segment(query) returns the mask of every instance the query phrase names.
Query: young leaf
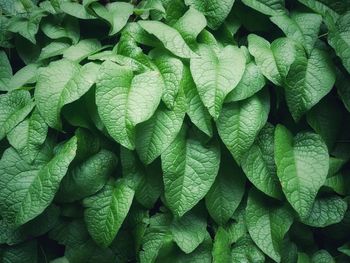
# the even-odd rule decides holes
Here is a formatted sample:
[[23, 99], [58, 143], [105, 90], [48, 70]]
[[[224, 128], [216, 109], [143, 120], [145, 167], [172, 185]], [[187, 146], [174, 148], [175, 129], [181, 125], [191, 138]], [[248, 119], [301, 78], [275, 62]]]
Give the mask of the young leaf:
[[299, 133], [294, 137], [283, 125], [277, 125], [275, 132], [275, 160], [277, 168], [277, 175], [281, 183], [283, 191], [288, 201], [298, 213], [303, 218], [307, 217], [312, 207], [314, 200], [319, 189], [324, 183], [327, 176], [329, 165], [329, 159], [327, 147], [319, 135], [308, 132], [303, 132]]

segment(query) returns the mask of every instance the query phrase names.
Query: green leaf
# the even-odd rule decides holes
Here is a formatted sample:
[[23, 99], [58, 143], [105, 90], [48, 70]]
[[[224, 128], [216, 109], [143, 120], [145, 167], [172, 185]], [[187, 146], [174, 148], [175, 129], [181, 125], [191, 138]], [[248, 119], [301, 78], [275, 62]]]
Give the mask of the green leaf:
[[336, 23], [330, 26], [329, 27], [328, 42], [330, 46], [332, 46], [336, 53], [341, 59], [344, 66], [349, 73], [350, 73], [350, 31], [350, 12], [348, 12], [341, 16], [340, 16]]
[[233, 162], [232, 158], [229, 158], [222, 156], [221, 165], [217, 176], [214, 183], [205, 197], [205, 201], [207, 209], [210, 215], [215, 221], [217, 224], [222, 225], [226, 224], [233, 215], [240, 203], [243, 197], [245, 190], [245, 178], [243, 173], [241, 169]]
[[35, 109], [29, 118], [25, 120], [15, 127], [8, 135], [8, 139], [11, 145], [18, 151], [23, 154], [25, 158], [31, 162], [33, 162], [37, 156], [47, 136], [48, 127], [44, 120], [37, 109]]
[[331, 255], [330, 253], [325, 250], [320, 250], [316, 252], [315, 252], [312, 257], [311, 262], [314, 263], [334, 263], [336, 262]]
[[145, 164], [149, 164], [152, 162], [164, 152], [175, 138], [180, 130], [185, 116], [186, 108], [185, 100], [183, 92], [180, 90], [174, 105], [173, 110], [168, 110], [165, 106], [161, 104], [154, 114], [149, 120], [138, 125], [136, 131], [136, 149], [142, 162]]
[[288, 201], [301, 217], [306, 218], [312, 208], [314, 200], [319, 189], [324, 183], [327, 176], [329, 165], [329, 159], [327, 147], [319, 135], [308, 132], [303, 132], [299, 133], [294, 137], [283, 125], [277, 125], [275, 132], [275, 160], [277, 168], [277, 174], [281, 183], [283, 191]]
[[263, 201], [264, 197], [257, 191], [251, 190], [249, 194], [245, 216], [248, 230], [251, 237], [256, 244], [264, 253], [277, 262], [281, 262], [281, 246], [285, 235], [288, 231], [293, 222], [293, 215], [286, 207], [267, 202], [269, 200]]
[[263, 14], [272, 16], [277, 15], [283, 14], [287, 12], [284, 5], [285, 5], [285, 1], [283, 0], [242, 0], [243, 3], [248, 6], [254, 9]]
[[190, 7], [188, 11], [181, 17], [177, 20], [177, 21], [173, 26], [181, 35], [187, 44], [191, 46], [195, 46], [196, 44], [196, 39], [200, 32], [206, 27], [207, 23], [206, 19], [202, 13], [198, 11], [194, 8]]
[[152, 55], [154, 62], [158, 69], [163, 82], [164, 86], [162, 97], [163, 101], [169, 109], [172, 109], [174, 105], [180, 86], [181, 81], [183, 73], [183, 66], [182, 61], [166, 53], [161, 50], [153, 50]]
[[76, 137], [72, 137], [69, 141], [62, 145], [57, 153], [47, 164], [41, 165], [37, 163], [32, 165], [28, 164], [12, 147], [6, 150], [0, 162], [0, 188], [3, 189], [0, 193], [0, 199], [1, 213], [4, 219], [17, 226], [19, 226], [38, 216], [52, 201], [62, 179], [66, 173], [69, 165], [75, 157], [77, 146], [77, 141]]
[[139, 21], [138, 23], [144, 30], [153, 35], [163, 43], [164, 47], [177, 56], [183, 58], [189, 58], [193, 56], [193, 52], [186, 43], [180, 33], [175, 29], [161, 22], [157, 21]]
[[265, 78], [260, 69], [255, 63], [251, 61], [249, 62], [247, 61], [246, 67], [243, 75], [240, 81], [237, 85], [227, 96], [225, 100], [225, 102], [230, 102], [243, 100], [250, 97], [259, 91], [265, 86], [266, 82]]
[[213, 135], [213, 131], [211, 117], [208, 111], [205, 107], [198, 93], [197, 88], [194, 82], [189, 68], [185, 66], [183, 73], [183, 77], [181, 85], [182, 85], [185, 95], [187, 103], [187, 114], [191, 120], [199, 129], [210, 137]]
[[335, 85], [337, 89], [337, 92], [343, 103], [348, 112], [350, 112], [350, 89], [348, 89], [348, 87], [350, 84], [350, 78], [343, 74], [339, 71], [336, 72], [337, 77]]
[[181, 250], [188, 254], [192, 252], [203, 242], [205, 237], [207, 233], [206, 229], [207, 225], [205, 214], [200, 211], [200, 207], [195, 208], [182, 216], [182, 217], [174, 220], [170, 227], [171, 232], [173, 236], [174, 242], [179, 246]]
[[281, 86], [283, 85], [284, 79], [287, 76], [290, 66], [299, 55], [300, 57], [300, 53], [304, 51], [294, 41], [286, 38], [279, 38], [274, 41], [270, 44], [268, 41], [263, 38], [253, 34], [249, 34], [248, 37], [248, 48], [251, 55], [254, 56], [256, 64], [260, 69], [263, 75], [269, 80], [276, 85]]
[[42, 48], [38, 61], [43, 60], [54, 57], [60, 55], [62, 55], [65, 50], [70, 46], [68, 43], [59, 41], [54, 41]]
[[[61, 60], [50, 63], [48, 67], [39, 69], [38, 77], [35, 92], [35, 97], [38, 109], [48, 125], [56, 129], [61, 129], [60, 112], [63, 106], [77, 100], [87, 92], [94, 83], [95, 83], [100, 66], [94, 63], [88, 63], [83, 66], [66, 59]], [[49, 85], [50, 89], [46, 89]]]
[[37, 262], [38, 258], [38, 245], [36, 240], [31, 240], [33, 241], [28, 241], [18, 245], [5, 248], [0, 258], [3, 262], [8, 263], [6, 262], [13, 263], [28, 263]]
[[72, 16], [82, 19], [95, 19], [95, 17], [87, 12], [83, 5], [80, 4], [76, 2], [62, 2], [61, 0], [60, 5], [60, 9], [64, 12]]
[[245, 100], [228, 104], [224, 106], [217, 122], [217, 129], [222, 140], [238, 164], [240, 164], [244, 155], [249, 149], [253, 145], [254, 141], [260, 130], [266, 123], [270, 108], [269, 99], [269, 95], [266, 90]]
[[269, 196], [274, 197], [272, 198], [282, 199], [283, 195], [279, 180], [278, 180], [275, 162], [274, 157], [274, 133], [275, 129], [273, 125], [267, 123], [258, 135], [254, 143], [242, 159], [242, 168], [245, 174], [252, 184], [258, 189]]
[[203, 1], [199, 0], [185, 0], [185, 4], [193, 6], [196, 9], [203, 13], [207, 18], [208, 22], [208, 26], [212, 29], [217, 29], [224, 21], [230, 12], [235, 0], [222, 0], [224, 1], [214, 0]]
[[285, 94], [288, 107], [295, 121], [297, 121], [309, 110], [322, 99], [325, 95], [329, 93], [335, 82], [335, 74], [334, 67], [326, 52], [315, 48], [313, 49], [309, 58], [302, 56], [297, 57], [293, 64], [291, 65], [290, 70], [286, 78]]
[[323, 16], [323, 17], [327, 22], [330, 18], [334, 23], [339, 18], [339, 14], [336, 12], [331, 8], [324, 3], [322, 3], [327, 1], [309, 0], [298, 0], [298, 1], [306, 6], [316, 13], [317, 13]]
[[254, 243], [248, 235], [241, 237], [234, 245], [233, 244], [231, 256], [232, 254], [232, 263], [253, 262], [260, 263], [264, 263], [265, 261], [265, 257], [263, 253], [260, 250]]
[[271, 17], [271, 21], [277, 25], [285, 34], [288, 37], [294, 40], [304, 46], [309, 56], [314, 47], [315, 43], [318, 38], [318, 34], [322, 22], [322, 18], [320, 15], [311, 13], [305, 13], [293, 12], [290, 16], [284, 15], [279, 16]]
[[160, 102], [163, 89], [163, 82], [158, 72], [154, 71], [150, 71], [134, 76], [130, 68], [121, 66], [109, 61], [105, 61], [101, 67], [99, 76], [97, 81], [96, 98], [96, 102], [100, 116], [110, 135], [118, 142], [128, 149], [134, 149], [135, 145], [134, 140], [136, 124], [146, 121], [152, 117]]
[[10, 80], [12, 77], [12, 68], [7, 56], [5, 52], [1, 50], [0, 53], [0, 91], [4, 91], [9, 90], [9, 84]]
[[56, 196], [56, 200], [62, 202], [72, 202], [89, 196], [94, 194], [103, 188], [106, 183], [108, 179], [112, 174], [116, 167], [117, 163], [117, 157], [112, 152], [102, 149], [97, 153], [82, 162], [82, 163], [68, 171], [68, 173], [61, 182], [59, 190]]
[[79, 26], [78, 21], [77, 19], [69, 16], [67, 16], [63, 19], [61, 19], [57, 17], [50, 17], [44, 21], [41, 25], [41, 29], [45, 35], [52, 39], [54, 39], [67, 38], [71, 40], [73, 44], [74, 44], [78, 43], [80, 36], [80, 30]]
[[27, 65], [16, 72], [9, 82], [9, 86], [11, 90], [18, 89], [24, 86], [26, 85], [24, 84], [31, 84], [36, 82], [37, 70], [39, 66], [40, 65], [34, 64], [29, 64]]
[[75, 61], [79, 62], [86, 58], [90, 55], [96, 52], [101, 49], [101, 43], [96, 39], [85, 39], [80, 41], [76, 44], [63, 51], [63, 57], [73, 61]]
[[330, 196], [332, 197], [318, 198], [316, 199], [308, 215], [300, 219], [305, 224], [315, 227], [325, 227], [334, 224], [339, 223], [343, 218], [348, 206], [346, 201], [337, 196]]
[[219, 227], [215, 235], [212, 254], [213, 258], [213, 263], [221, 263], [230, 262], [232, 261], [230, 248], [230, 241], [229, 236], [225, 229], [221, 227]]
[[31, 99], [30, 92], [22, 90], [14, 91], [4, 94], [0, 95], [0, 141], [33, 110], [34, 104]]
[[105, 6], [99, 3], [95, 2], [96, 3], [93, 3], [89, 6], [97, 16], [103, 19], [110, 24], [110, 29], [109, 34], [110, 36], [114, 35], [120, 31], [126, 24], [129, 18], [133, 13], [133, 9], [134, 7], [132, 4], [123, 2], [117, 2], [107, 3]]
[[324, 141], [327, 145], [329, 150], [332, 150], [336, 142], [341, 130], [343, 119], [343, 112], [341, 106], [339, 102], [333, 99], [327, 97], [322, 100], [317, 104], [307, 113], [306, 117], [308, 123], [314, 130], [316, 132], [322, 137]]
[[181, 216], [183, 215], [197, 204], [207, 193], [214, 182], [218, 172], [220, 161], [220, 153], [219, 146], [215, 143], [211, 143], [208, 145], [203, 145], [198, 139], [192, 138], [186, 139], [186, 132], [184, 128], [176, 138], [163, 153], [161, 158], [162, 162], [163, 175], [165, 190], [165, 198], [168, 206], [174, 215]]
[[200, 45], [198, 51], [199, 56], [191, 58], [190, 67], [193, 78], [197, 86], [198, 92], [204, 104], [208, 109], [210, 114], [216, 119], [218, 118], [226, 95], [236, 87], [243, 75], [245, 68], [246, 59], [242, 51], [237, 47], [228, 45], [217, 53], [210, 46], [204, 45]]
[[111, 181], [99, 192], [95, 195], [84, 199], [83, 203], [85, 208], [84, 217], [89, 233], [96, 242], [98, 244], [104, 247], [109, 246], [115, 237], [129, 211], [134, 195], [134, 191], [123, 180], [115, 182]]

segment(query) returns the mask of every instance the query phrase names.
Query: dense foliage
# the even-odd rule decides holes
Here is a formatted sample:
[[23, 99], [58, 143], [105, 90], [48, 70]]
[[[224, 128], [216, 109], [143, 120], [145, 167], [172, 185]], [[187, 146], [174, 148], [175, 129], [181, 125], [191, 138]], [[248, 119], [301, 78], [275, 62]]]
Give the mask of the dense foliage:
[[350, 0], [146, 0], [142, 1], [86, 0], [0, 0], [0, 194], [0, 261], [8, 263], [64, 262], [79, 263], [97, 262], [238, 263], [252, 262], [315, 263], [350, 262], [350, 164]]

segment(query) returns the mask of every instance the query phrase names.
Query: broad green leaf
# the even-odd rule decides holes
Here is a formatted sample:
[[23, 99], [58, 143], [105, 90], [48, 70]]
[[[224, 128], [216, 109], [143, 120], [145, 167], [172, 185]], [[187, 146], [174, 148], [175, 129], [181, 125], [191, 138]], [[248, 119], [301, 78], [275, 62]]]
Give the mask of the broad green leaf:
[[253, 145], [254, 141], [260, 130], [266, 123], [270, 108], [269, 95], [266, 90], [245, 100], [228, 104], [224, 106], [220, 115], [217, 121], [217, 129], [222, 140], [238, 164], [240, 164], [244, 155], [249, 149]]
[[96, 52], [101, 49], [101, 43], [96, 39], [85, 39], [80, 41], [76, 44], [63, 51], [63, 57], [73, 61], [75, 61], [79, 62], [86, 58], [90, 55]]
[[99, 76], [97, 81], [96, 98], [96, 102], [100, 116], [110, 135], [118, 142], [129, 149], [134, 149], [135, 145], [134, 140], [136, 124], [146, 121], [152, 117], [160, 102], [163, 89], [163, 83], [159, 73], [155, 71], [150, 71], [134, 76], [130, 68], [121, 66], [109, 61], [105, 61], [101, 67]]
[[206, 27], [207, 23], [206, 19], [202, 13], [198, 11], [194, 8], [190, 7], [188, 11], [180, 18], [177, 21], [173, 26], [181, 35], [185, 41], [188, 45], [192, 46], [196, 45], [196, 39], [200, 32]]
[[263, 14], [272, 16], [277, 15], [283, 14], [287, 12], [284, 5], [285, 5], [285, 1], [283, 0], [242, 0], [243, 3], [248, 6], [254, 9]]
[[254, 62], [251, 61], [246, 64], [246, 67], [243, 75], [240, 81], [237, 85], [227, 96], [225, 100], [225, 102], [231, 102], [236, 101], [243, 100], [253, 95], [259, 91], [265, 86], [266, 82], [266, 81], [260, 69]]
[[243, 173], [241, 169], [233, 162], [232, 158], [222, 156], [220, 168], [217, 176], [214, 183], [205, 197], [205, 201], [207, 209], [210, 215], [215, 221], [218, 225], [225, 225], [232, 216], [240, 203], [243, 197], [245, 190], [245, 178]]
[[308, 215], [300, 219], [305, 224], [315, 227], [325, 227], [334, 224], [339, 223], [343, 218], [348, 206], [346, 201], [337, 196], [329, 196], [331, 197], [316, 198], [316, 199]]
[[88, 230], [93, 239], [100, 245], [104, 247], [109, 246], [115, 237], [129, 211], [134, 195], [134, 191], [123, 181], [122, 180], [115, 182], [111, 181], [99, 192], [95, 195], [84, 199], [83, 203], [85, 208], [84, 217]]
[[339, 70], [337, 70], [336, 75], [337, 77], [335, 85], [337, 89], [337, 92], [343, 103], [348, 112], [350, 112], [350, 89], [348, 89], [348, 87], [350, 84], [350, 79], [346, 74], [342, 74]]
[[141, 1], [134, 10], [134, 13], [141, 16], [142, 19], [146, 19], [150, 16], [155, 20], [159, 20], [159, 18], [163, 18], [165, 15], [166, 11], [163, 5], [161, 0], [148, 0], [144, 1]]
[[322, 22], [322, 18], [320, 15], [311, 13], [305, 13], [293, 12], [290, 16], [284, 15], [271, 17], [271, 21], [277, 25], [284, 32], [287, 37], [289, 37], [304, 46], [308, 54], [311, 54], [311, 52], [314, 47], [315, 43], [318, 38], [318, 33]]
[[50, 43], [42, 48], [41, 51], [40, 55], [38, 59], [39, 61], [54, 57], [60, 55], [62, 55], [65, 50], [71, 45], [63, 41], [54, 41]]
[[51, 127], [57, 129], [61, 129], [60, 112], [62, 107], [78, 99], [87, 92], [94, 83], [95, 83], [100, 66], [94, 63], [88, 63], [83, 66], [69, 60], [65, 59], [50, 63], [48, 67], [38, 69], [39, 70], [35, 94], [36, 103], [39, 110], [46, 123]]
[[158, 69], [163, 82], [164, 86], [162, 97], [163, 101], [169, 109], [172, 109], [174, 105], [180, 86], [181, 81], [183, 73], [183, 66], [182, 61], [166, 53], [161, 50], [154, 50], [152, 54], [154, 62]]
[[180, 90], [172, 110], [167, 109], [164, 105], [161, 104], [154, 114], [149, 120], [138, 125], [136, 129], [136, 149], [142, 162], [145, 164], [149, 164], [152, 162], [164, 152], [180, 131], [185, 116], [186, 108], [186, 104], [183, 92]]
[[263, 253], [254, 243], [248, 235], [241, 237], [234, 245], [233, 244], [231, 256], [232, 254], [232, 263], [243, 263], [241, 262], [248, 263], [252, 262], [257, 263], [261, 263], [265, 262], [265, 257]]
[[110, 27], [109, 35], [111, 36], [114, 35], [120, 31], [126, 24], [130, 16], [132, 15], [133, 11], [133, 5], [129, 3], [121, 2], [117, 2], [107, 3], [105, 6], [100, 3], [94, 2], [89, 6], [97, 16], [103, 19], [109, 23]]
[[279, 199], [282, 199], [283, 195], [279, 180], [278, 180], [275, 162], [274, 157], [274, 131], [275, 129], [273, 125], [267, 123], [257, 136], [255, 142], [247, 152], [242, 159], [242, 168], [245, 174], [252, 184], [258, 189], [269, 196]]
[[23, 90], [13, 91], [0, 95], [0, 141], [33, 110], [34, 104], [31, 99], [30, 92]]
[[181, 249], [183, 251], [188, 254], [194, 251], [203, 241], [207, 233], [206, 229], [207, 225], [205, 214], [200, 211], [201, 207], [197, 207], [190, 211], [185, 214], [180, 218], [175, 219], [173, 223], [171, 224], [170, 229], [173, 236], [174, 241]]
[[8, 139], [11, 145], [18, 151], [23, 154], [26, 159], [30, 162], [33, 162], [38, 154], [47, 136], [48, 127], [44, 120], [37, 109], [35, 109], [29, 118], [25, 120], [15, 127], [8, 135]]
[[231, 262], [232, 258], [231, 251], [230, 252], [231, 246], [229, 236], [225, 229], [224, 228], [220, 226], [216, 232], [214, 241], [212, 254], [213, 258], [213, 263], [220, 263]]
[[337, 101], [331, 98], [326, 97], [326, 98], [322, 100], [317, 104], [307, 113], [306, 118], [308, 123], [314, 130], [316, 132], [322, 137], [324, 141], [327, 145], [329, 150], [332, 150], [340, 133], [343, 121], [343, 113], [340, 102]]
[[306, 6], [316, 13], [317, 13], [323, 16], [323, 17], [326, 21], [330, 19], [331, 19], [332, 22], [336, 22], [340, 15], [331, 8], [324, 3], [322, 3], [326, 1], [312, 0], [298, 0], [298, 1]]
[[290, 210], [283, 206], [277, 206], [272, 203], [266, 202], [269, 200], [264, 201], [263, 195], [255, 190], [251, 190], [249, 194], [245, 216], [248, 230], [251, 237], [256, 244], [264, 253], [277, 262], [281, 262], [281, 246], [285, 235], [288, 231], [293, 222], [293, 216]]
[[335, 73], [333, 64], [325, 51], [316, 48], [312, 50], [312, 51], [308, 59], [304, 54], [304, 56], [298, 56], [290, 67], [290, 69], [286, 78], [285, 94], [288, 107], [295, 121], [299, 121], [302, 116], [316, 104], [327, 94], [330, 92], [335, 82]]
[[281, 183], [282, 189], [288, 201], [297, 212], [303, 218], [307, 217], [313, 205], [314, 200], [319, 189], [324, 183], [327, 176], [329, 165], [329, 159], [327, 147], [319, 135], [308, 132], [302, 132], [297, 134], [294, 138], [290, 131], [282, 125], [277, 125], [275, 132], [274, 151], [275, 149], [275, 160], [277, 168], [277, 175]]
[[193, 138], [186, 138], [186, 133], [185, 129], [183, 129], [175, 139], [163, 153], [161, 158], [162, 162], [163, 176], [165, 191], [165, 198], [168, 206], [176, 216], [182, 216], [199, 202], [207, 193], [214, 182], [218, 172], [220, 161], [220, 153], [219, 146], [215, 143], [210, 143], [209, 145], [205, 145], [197, 139]]
[[205, 1], [197, 0], [185, 0], [186, 5], [190, 5], [201, 12], [205, 15], [208, 21], [208, 26], [212, 29], [217, 29], [224, 21], [230, 12], [235, 0], [221, 0], [223, 1], [215, 0], [209, 0]]
[[29, 64], [27, 65], [16, 72], [9, 82], [9, 86], [11, 90], [16, 89], [18, 89], [22, 87], [26, 84], [31, 84], [36, 82], [37, 72], [39, 65], [37, 64]]
[[210, 46], [204, 45], [200, 45], [198, 51], [199, 56], [191, 58], [190, 67], [193, 78], [197, 86], [198, 92], [204, 104], [208, 109], [210, 114], [216, 119], [218, 118], [226, 95], [236, 87], [243, 75], [245, 68], [246, 59], [242, 51], [237, 47], [229, 45], [224, 48], [217, 53]]
[[182, 85], [185, 95], [187, 103], [187, 114], [191, 120], [199, 129], [210, 137], [213, 135], [212, 123], [210, 114], [204, 105], [198, 93], [197, 88], [194, 82], [189, 68], [185, 66], [183, 72], [183, 77], [181, 85]]
[[270, 44], [268, 41], [263, 38], [253, 34], [248, 35], [248, 48], [250, 53], [255, 59], [256, 64], [260, 69], [263, 75], [269, 80], [276, 85], [282, 86], [285, 78], [289, 71], [290, 66], [294, 61], [303, 51], [297, 43], [287, 38], [279, 38], [274, 41]]
[[9, 89], [9, 84], [10, 80], [12, 77], [12, 68], [7, 56], [5, 52], [1, 50], [0, 53], [0, 91], [5, 91]]
[[346, 178], [341, 171], [332, 175], [328, 175], [328, 176], [325, 182], [324, 186], [329, 188], [333, 190], [335, 192], [340, 195], [346, 195], [347, 190], [346, 189]]
[[38, 262], [38, 245], [36, 240], [31, 240], [18, 245], [5, 248], [1, 255], [0, 254], [0, 259], [5, 263], [27, 263]]
[[31, 11], [24, 16], [16, 16], [12, 17], [9, 21], [9, 25], [8, 30], [15, 33], [19, 33], [22, 36], [27, 39], [35, 45], [36, 43], [36, 39], [35, 37], [37, 33], [39, 28], [39, 24], [42, 18], [46, 15], [44, 11], [39, 8], [34, 7], [36, 8], [31, 9]]
[[314, 263], [336, 263], [336, 262], [328, 251], [324, 250], [320, 250], [316, 252], [315, 252], [312, 257], [311, 262]]
[[102, 149], [102, 150], [82, 162], [82, 163], [68, 171], [67, 175], [62, 179], [59, 190], [56, 196], [56, 200], [62, 202], [72, 202], [89, 196], [94, 194], [103, 188], [106, 183], [108, 179], [112, 174], [116, 167], [117, 163], [117, 158], [112, 152]]
[[189, 58], [193, 56], [193, 52], [186, 43], [180, 33], [175, 29], [161, 22], [157, 21], [139, 21], [138, 23], [144, 30], [153, 35], [163, 43], [164, 47], [177, 56], [183, 58]]
[[47, 164], [41, 165], [37, 163], [32, 165], [27, 163], [12, 147], [6, 150], [0, 162], [0, 187], [2, 190], [0, 193], [0, 199], [1, 213], [4, 219], [15, 225], [19, 226], [38, 216], [52, 201], [62, 179], [66, 173], [69, 165], [75, 157], [77, 146], [77, 141], [76, 137], [72, 137], [69, 141], [62, 145], [56, 154]]
[[328, 43], [332, 46], [336, 53], [341, 59], [344, 66], [349, 73], [350, 73], [350, 21], [350, 12], [347, 12], [338, 19], [334, 25], [333, 23], [330, 27], [329, 25]]
[[348, 256], [350, 256], [350, 245], [349, 243], [345, 243], [345, 244], [338, 248], [338, 252], [339, 251]]
[[41, 24], [41, 29], [45, 35], [52, 39], [56, 39], [67, 38], [71, 40], [73, 44], [74, 44], [78, 43], [80, 36], [80, 31], [79, 24], [77, 19], [69, 16], [66, 16], [63, 20], [57, 17], [50, 17], [47, 19], [45, 19], [45, 22]]
[[62, 2], [61, 0], [60, 5], [60, 9], [64, 12], [72, 16], [82, 19], [95, 19], [96, 17], [88, 13], [84, 7], [84, 6], [76, 2]]

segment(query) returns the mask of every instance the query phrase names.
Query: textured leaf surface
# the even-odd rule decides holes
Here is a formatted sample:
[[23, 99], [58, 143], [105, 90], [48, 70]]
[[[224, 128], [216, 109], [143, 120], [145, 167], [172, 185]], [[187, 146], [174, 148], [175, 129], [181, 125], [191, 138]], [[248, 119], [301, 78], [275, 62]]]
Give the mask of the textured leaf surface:
[[62, 179], [66, 173], [69, 165], [75, 156], [77, 145], [77, 137], [73, 137], [63, 145], [55, 156], [46, 164], [40, 166], [38, 163], [37, 166], [28, 164], [13, 148], [9, 148], [4, 154], [1, 160], [1, 174], [0, 187], [2, 190], [0, 194], [2, 215], [5, 219], [18, 226], [24, 224], [38, 215], [51, 203]]
[[298, 133], [295, 137], [282, 125], [277, 125], [275, 132], [275, 160], [277, 168], [277, 174], [281, 183], [282, 189], [288, 201], [302, 218], [307, 217], [313, 204], [314, 200], [319, 189], [324, 183], [327, 176], [329, 165], [329, 158], [327, 148], [320, 136], [316, 134], [307, 132]]
[[246, 175], [249, 180], [260, 190], [266, 194], [277, 199], [281, 199], [283, 195], [279, 181], [277, 175], [276, 167], [274, 157], [274, 131], [275, 129], [273, 125], [267, 123], [262, 130], [261, 130], [254, 143], [244, 156], [242, 160], [242, 168]]
[[186, 139], [186, 135], [183, 129], [162, 155], [162, 166], [164, 175], [165, 197], [169, 207], [175, 215], [181, 216], [197, 204], [206, 194], [208, 192], [216, 177], [218, 172], [220, 160], [220, 153], [218, 145], [212, 144], [205, 146], [197, 139]]
[[264, 14], [269, 15], [275, 15], [282, 14], [286, 12], [284, 5], [285, 0], [242, 0], [243, 3], [248, 6]]
[[224, 143], [238, 164], [240, 163], [243, 156], [249, 149], [254, 142], [255, 138], [259, 132], [261, 128], [265, 125], [269, 111], [269, 96], [266, 92], [262, 92], [247, 99], [236, 103], [231, 103], [224, 106], [217, 122], [217, 126], [219, 134]]
[[93, 239], [99, 244], [104, 247], [109, 246], [115, 237], [123, 222], [130, 208], [134, 195], [134, 191], [123, 181], [109, 183], [99, 192], [95, 195], [87, 198], [83, 201], [85, 207], [84, 218], [89, 232]]
[[260, 249], [271, 258], [277, 262], [281, 262], [281, 245], [285, 235], [289, 229], [293, 222], [293, 217], [291, 212], [285, 207], [275, 206], [264, 202], [261, 194], [255, 191], [250, 191], [247, 206], [246, 215], [247, 228], [253, 240]]
[[204, 104], [208, 109], [211, 115], [216, 119], [219, 115], [225, 98], [228, 93], [237, 86], [243, 75], [245, 68], [245, 58], [241, 50], [233, 46], [227, 46], [217, 54], [211, 47], [205, 45], [201, 45], [198, 51], [199, 57], [192, 58], [190, 64], [191, 72], [194, 80], [197, 86], [198, 92]]
[[217, 0], [210, 0], [206, 1], [196, 0], [185, 0], [186, 5], [190, 5], [201, 12], [206, 16], [208, 21], [208, 25], [211, 29], [215, 29], [219, 27], [223, 22], [230, 12], [235, 0], [225, 0], [221, 1]]

